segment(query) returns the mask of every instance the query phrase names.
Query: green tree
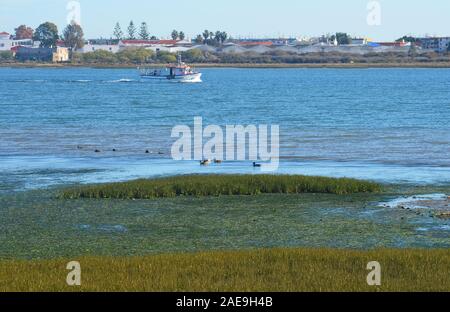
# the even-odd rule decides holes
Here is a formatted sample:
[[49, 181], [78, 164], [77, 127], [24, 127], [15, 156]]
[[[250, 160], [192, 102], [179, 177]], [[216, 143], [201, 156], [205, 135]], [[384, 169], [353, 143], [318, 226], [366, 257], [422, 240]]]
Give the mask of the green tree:
[[67, 25], [63, 33], [63, 38], [66, 46], [70, 48], [72, 52], [83, 47], [84, 45], [84, 33], [80, 25], [76, 24], [73, 20], [71, 24]]
[[154, 51], [143, 48], [138, 48], [140, 49], [127, 49], [119, 52], [115, 55], [120, 63], [130, 63], [141, 64], [146, 62], [154, 56]]
[[171, 34], [171, 36], [173, 40], [177, 40], [179, 38], [179, 34], [177, 30], [173, 30]]
[[188, 62], [197, 63], [202, 62], [206, 59], [205, 58], [202, 51], [198, 49], [191, 49], [182, 53], [182, 58]]
[[19, 27], [15, 29], [15, 37], [17, 40], [28, 39], [32, 39], [33, 37], [34, 31], [32, 28], [28, 27], [25, 25], [20, 25]]
[[199, 34], [199, 36], [198, 34], [195, 40], [195, 43], [200, 44], [204, 43], [203, 42], [203, 36]]
[[223, 43], [228, 39], [228, 35], [227, 33], [223, 31], [223, 33], [222, 31], [220, 35], [221, 39], [222, 44]]
[[219, 43], [221, 43], [221, 33], [220, 31], [216, 31], [216, 33], [214, 35], [214, 40], [218, 42]]
[[150, 36], [149, 34], [148, 27], [146, 22], [143, 22], [141, 25], [139, 35], [140, 39], [144, 40], [148, 40]]
[[71, 61], [73, 63], [81, 63], [83, 59], [83, 53], [76, 52], [72, 52]]
[[115, 54], [111, 52], [103, 50], [97, 50], [93, 52], [84, 53], [82, 54], [82, 58], [83, 62], [90, 63], [109, 63], [109, 64], [118, 62]]
[[133, 40], [137, 39], [136, 38], [136, 28], [133, 21], [130, 21], [130, 23], [128, 27], [128, 39]]
[[40, 41], [40, 46], [43, 47], [55, 47], [56, 45], [57, 40], [59, 39], [58, 30], [57, 26], [54, 23], [48, 22], [41, 24], [36, 30], [33, 36], [33, 40], [36, 41]]
[[175, 54], [164, 51], [159, 51], [158, 54], [157, 59], [162, 63], [175, 63], [177, 60], [177, 58]]
[[207, 43], [208, 37], [209, 39], [210, 34], [209, 30], [205, 30], [202, 35], [204, 39], [204, 43]]
[[140, 49], [135, 50], [130, 59], [133, 63], [140, 64], [147, 62], [154, 56], [154, 52], [151, 50], [142, 48]]
[[13, 52], [11, 51], [0, 51], [0, 61], [12, 61], [14, 58]]
[[351, 37], [346, 33], [337, 33], [334, 35], [330, 37], [331, 41], [334, 41], [335, 39], [336, 38], [339, 45], [342, 45], [351, 44]]
[[214, 39], [217, 43], [222, 44], [227, 40], [228, 36], [229, 35], [225, 32], [217, 31], [214, 36]]
[[113, 36], [118, 40], [122, 40], [123, 38], [123, 32], [119, 23], [120, 22], [117, 22], [114, 29]]
[[417, 38], [410, 36], [404, 36], [396, 40], [396, 42], [409, 42], [413, 43], [417, 42]]
[[182, 31], [180, 31], [179, 34], [179, 38], [180, 40], [184, 40], [185, 38], [186, 37], [184, 32]]

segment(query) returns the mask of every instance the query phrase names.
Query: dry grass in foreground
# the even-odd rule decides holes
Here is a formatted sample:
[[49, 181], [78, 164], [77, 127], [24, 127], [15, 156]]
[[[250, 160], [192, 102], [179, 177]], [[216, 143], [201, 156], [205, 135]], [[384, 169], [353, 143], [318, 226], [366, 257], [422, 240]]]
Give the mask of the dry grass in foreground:
[[[324, 249], [268, 249], [266, 250], [163, 255], [129, 258], [99, 257], [83, 257], [76, 259], [29, 261], [0, 261], [0, 291], [290, 291], [450, 291], [450, 250], [391, 250], [359, 251]], [[82, 284], [79, 288], [66, 286], [66, 265], [71, 260], [80, 261], [82, 273]], [[366, 267], [369, 261], [379, 261], [382, 267], [382, 286], [369, 287], [366, 282], [368, 271]]]

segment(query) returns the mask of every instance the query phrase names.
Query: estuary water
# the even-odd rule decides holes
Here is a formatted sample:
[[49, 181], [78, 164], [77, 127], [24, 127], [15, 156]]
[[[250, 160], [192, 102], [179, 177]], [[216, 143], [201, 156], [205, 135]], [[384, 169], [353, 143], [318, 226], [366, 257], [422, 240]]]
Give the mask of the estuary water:
[[175, 139], [170, 137], [172, 128], [177, 125], [193, 125], [194, 116], [202, 116], [204, 125], [244, 125], [275, 124], [280, 126], [280, 146], [281, 164], [278, 172], [331, 176], [364, 178], [389, 183], [428, 184], [450, 184], [450, 69], [203, 69], [203, 82], [196, 84], [141, 81], [135, 69], [106, 69], [72, 68], [55, 69], [29, 68], [24, 69], [0, 68], [0, 192], [20, 191], [70, 183], [85, 183], [114, 181], [145, 177], [203, 172], [212, 173], [258, 173], [249, 162], [233, 162], [203, 168], [194, 161], [179, 162], [171, 160], [170, 149]]

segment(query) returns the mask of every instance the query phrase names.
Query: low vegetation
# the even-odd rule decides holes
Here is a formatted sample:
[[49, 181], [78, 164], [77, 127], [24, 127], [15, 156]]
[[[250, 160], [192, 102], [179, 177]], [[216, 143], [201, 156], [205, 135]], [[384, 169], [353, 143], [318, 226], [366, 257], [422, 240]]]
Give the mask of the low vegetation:
[[164, 51], [161, 51], [157, 53], [151, 50], [141, 48], [137, 49], [129, 49], [123, 50], [117, 53], [101, 50], [84, 53], [74, 53], [72, 63], [77, 64], [137, 64], [135, 65], [151, 63], [169, 63], [176, 62], [177, 59], [175, 54]]
[[10, 61], [14, 60], [14, 54], [10, 51], [0, 51], [0, 62], [5, 61]]
[[[364, 55], [334, 52], [297, 54], [296, 52], [273, 50], [262, 53], [258, 53], [250, 50], [242, 53], [220, 51], [216, 52], [193, 49], [181, 53], [183, 61], [192, 64], [215, 66], [249, 66], [262, 65], [278, 67], [288, 66], [306, 66], [310, 65], [323, 66], [375, 66], [379, 65], [388, 66], [397, 66], [408, 65], [417, 67], [439, 65], [448, 67], [450, 63], [450, 54], [441, 54], [430, 52], [414, 55], [403, 53], [369, 53]], [[73, 53], [69, 65], [76, 66], [92, 65], [97, 66], [117, 66], [158, 65], [176, 62], [177, 58], [176, 54], [165, 51], [156, 52], [142, 48], [130, 48], [117, 53], [101, 50], [84, 53]], [[13, 63], [21, 64], [10, 51], [0, 52], [0, 63], [8, 64]]]
[[[372, 53], [364, 55], [350, 54], [346, 54], [334, 52], [326, 53], [315, 53], [299, 54], [292, 52], [275, 50], [262, 53], [258, 53], [250, 51], [243, 53], [202, 51], [199, 49], [193, 49], [182, 53], [182, 57], [185, 62], [200, 64], [369, 64], [390, 63], [394, 64], [417, 63], [435, 63], [450, 62], [450, 56], [440, 55], [436, 53], [425, 53], [412, 57], [404, 53]], [[74, 52], [72, 64], [114, 64], [118, 65], [135, 64], [162, 64], [176, 62], [176, 54], [165, 51], [153, 52], [152, 50], [142, 49], [128, 49], [115, 54], [111, 52], [99, 50], [82, 54]]]
[[[250, 251], [187, 253], [124, 258], [120, 257], [84, 257], [73, 259], [22, 261], [12, 260], [0, 261], [0, 291], [183, 291], [290, 291], [413, 291], [450, 291], [450, 252], [446, 250], [384, 250], [362, 251], [327, 249], [267, 249]], [[77, 259], [81, 266], [81, 287], [71, 287], [66, 285], [66, 277], [69, 272], [66, 268], [67, 262]], [[367, 263], [377, 261], [381, 266], [381, 286], [367, 286]]]
[[184, 59], [191, 63], [207, 63], [230, 64], [380, 64], [384, 63], [391, 64], [410, 64], [415, 63], [419, 64], [430, 63], [441, 63], [450, 62], [450, 55], [442, 55], [432, 52], [423, 53], [418, 55], [412, 56], [401, 52], [397, 53], [393, 52], [387, 53], [370, 53], [365, 55], [335, 52], [298, 54], [294, 52], [274, 50], [260, 53], [249, 51], [242, 53], [229, 52], [225, 53], [219, 52], [193, 52], [185, 54]]
[[64, 199], [93, 198], [134, 199], [149, 199], [182, 196], [198, 196], [245, 195], [274, 194], [326, 193], [331, 194], [346, 194], [376, 192], [381, 191], [381, 186], [371, 182], [345, 178], [335, 178], [289, 175], [192, 175], [146, 180], [138, 180], [126, 182], [83, 186], [70, 188], [62, 191], [60, 197]]

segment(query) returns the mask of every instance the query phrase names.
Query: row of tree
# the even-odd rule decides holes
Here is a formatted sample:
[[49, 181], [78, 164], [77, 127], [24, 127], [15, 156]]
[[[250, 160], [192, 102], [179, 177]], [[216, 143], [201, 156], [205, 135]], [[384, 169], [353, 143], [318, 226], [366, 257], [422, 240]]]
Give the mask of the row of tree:
[[[21, 25], [15, 29], [15, 38], [19, 40], [26, 39], [31, 39], [41, 42], [41, 47], [54, 47], [60, 38], [64, 41], [66, 46], [74, 50], [84, 47], [84, 32], [80, 25], [73, 22], [65, 27], [62, 35], [59, 35], [58, 28], [54, 23], [46, 22], [37, 27], [35, 30], [25, 25]], [[151, 36], [146, 22], [142, 22], [138, 30], [132, 20], [127, 27], [127, 34], [125, 35], [121, 28], [120, 23], [116, 23], [113, 33], [114, 38], [117, 40], [128, 39], [133, 40], [137, 39], [148, 40], [156, 40], [156, 36]], [[228, 38], [228, 34], [223, 31], [219, 31], [213, 32], [206, 29], [203, 33], [198, 35], [195, 42], [199, 44], [220, 45], [224, 43]], [[187, 38], [183, 31], [173, 30], [171, 36], [173, 40], [183, 40]]]
[[[138, 30], [135, 25], [131, 20], [127, 28], [127, 32], [125, 35], [119, 22], [116, 23], [113, 33], [114, 39], [119, 40], [125, 39], [132, 40], [139, 39], [143, 40], [147, 40], [151, 39], [154, 40], [158, 39], [154, 36], [150, 36], [147, 23], [146, 22], [142, 22]], [[228, 38], [228, 34], [223, 31], [219, 31], [213, 32], [206, 29], [203, 33], [198, 35], [195, 42], [201, 44], [208, 44], [212, 45], [223, 44]], [[173, 30], [170, 37], [174, 40], [183, 40], [187, 37], [183, 31]]]
[[335, 41], [336, 40], [339, 45], [344, 45], [351, 44], [352, 42], [351, 36], [346, 33], [339, 32], [334, 35], [333, 34], [330, 38], [331, 41]]
[[56, 24], [49, 22], [45, 22], [38, 26], [35, 30], [32, 28], [25, 25], [21, 25], [15, 29], [15, 36], [16, 40], [20, 40], [31, 39], [35, 41], [39, 41], [41, 47], [55, 47], [59, 39], [63, 40], [66, 46], [74, 50], [80, 48], [84, 47], [84, 34], [81, 26], [73, 22], [65, 27], [61, 36], [59, 33], [58, 28]]
[[171, 34], [172, 39], [175, 40], [183, 40], [185, 39], [185, 35], [183, 31], [181, 31], [173, 30]]
[[[124, 39], [133, 40], [137, 39], [146, 40], [155, 40], [158, 38], [155, 36], [151, 36], [148, 28], [148, 24], [146, 22], [142, 22], [138, 30], [134, 22], [131, 20], [127, 28], [126, 34], [125, 35], [119, 22], [117, 22], [114, 28], [113, 35], [116, 40], [120, 40]], [[171, 36], [173, 40], [183, 40], [187, 37], [183, 31], [173, 30]]]
[[199, 44], [220, 45], [224, 43], [228, 38], [228, 34], [227, 33], [223, 31], [218, 31], [214, 32], [207, 30], [203, 30], [205, 31], [201, 34], [197, 35], [195, 42]]
[[134, 22], [132, 21], [131, 20], [127, 28], [127, 34], [125, 35], [123, 31], [119, 22], [116, 23], [113, 33], [114, 38], [117, 40], [130, 39], [128, 40], [143, 39], [141, 40], [158, 39], [154, 36], [151, 36], [148, 28], [148, 24], [146, 22], [142, 22], [139, 28], [140, 29], [137, 29]]

